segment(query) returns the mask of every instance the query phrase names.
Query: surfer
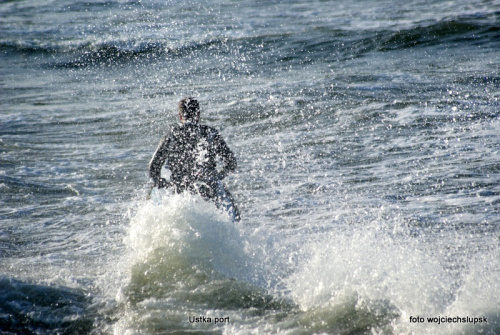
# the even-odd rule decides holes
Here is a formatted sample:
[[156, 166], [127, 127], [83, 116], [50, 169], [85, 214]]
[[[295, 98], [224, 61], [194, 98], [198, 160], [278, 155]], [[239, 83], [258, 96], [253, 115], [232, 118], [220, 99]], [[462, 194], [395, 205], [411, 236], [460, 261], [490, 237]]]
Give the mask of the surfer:
[[[200, 109], [198, 101], [191, 97], [182, 99], [179, 103], [179, 113], [180, 125], [171, 128], [168, 134], [163, 137], [149, 165], [149, 174], [154, 182], [154, 186], [159, 188], [172, 187], [177, 194], [186, 191], [200, 195], [204, 198], [214, 201], [217, 207], [226, 207], [229, 211], [233, 211], [233, 217], [239, 221], [239, 213], [230, 194], [221, 182], [227, 175], [236, 169], [237, 163], [234, 155], [216, 129], [199, 123], [200, 117]], [[161, 177], [161, 170], [164, 163], [171, 173], [169, 181]], [[222, 160], [223, 165], [221, 170], [217, 169], [217, 160]]]

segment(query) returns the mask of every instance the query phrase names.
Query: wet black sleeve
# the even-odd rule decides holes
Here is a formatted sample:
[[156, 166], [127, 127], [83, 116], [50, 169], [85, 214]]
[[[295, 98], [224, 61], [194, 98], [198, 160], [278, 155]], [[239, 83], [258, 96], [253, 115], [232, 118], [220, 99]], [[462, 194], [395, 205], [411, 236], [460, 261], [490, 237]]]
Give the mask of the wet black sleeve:
[[231, 172], [235, 171], [236, 167], [237, 167], [237, 163], [236, 159], [234, 155], [218, 132], [216, 132], [214, 138], [214, 142], [216, 154], [222, 159], [224, 165], [221, 172], [222, 178]]
[[157, 185], [161, 177], [161, 171], [162, 167], [165, 162], [167, 155], [167, 150], [170, 139], [168, 135], [163, 137], [158, 146], [152, 158], [149, 165], [149, 175], [154, 181], [155, 185]]

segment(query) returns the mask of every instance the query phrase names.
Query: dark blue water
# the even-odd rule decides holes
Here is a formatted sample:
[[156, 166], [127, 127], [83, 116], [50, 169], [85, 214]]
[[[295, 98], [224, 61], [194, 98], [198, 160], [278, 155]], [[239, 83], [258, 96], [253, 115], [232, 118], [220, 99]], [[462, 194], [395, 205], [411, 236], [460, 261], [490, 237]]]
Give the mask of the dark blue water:
[[[500, 1], [346, 1], [104, 1], [0, 1], [0, 332], [11, 334], [164, 334], [168, 333], [283, 334], [496, 334], [500, 332], [500, 233], [499, 229], [500, 189]], [[238, 171], [225, 180], [242, 212], [242, 222], [236, 223], [199, 198], [154, 191], [150, 201], [147, 164], [168, 126], [176, 123], [176, 102], [189, 94], [201, 101], [202, 121], [218, 129], [238, 158]]]

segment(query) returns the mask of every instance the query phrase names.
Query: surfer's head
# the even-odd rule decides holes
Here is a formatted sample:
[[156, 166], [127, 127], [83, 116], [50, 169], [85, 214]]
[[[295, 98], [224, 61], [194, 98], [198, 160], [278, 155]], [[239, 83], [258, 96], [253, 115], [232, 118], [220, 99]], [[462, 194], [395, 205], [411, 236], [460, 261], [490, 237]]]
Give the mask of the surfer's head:
[[179, 118], [182, 123], [187, 122], [192, 122], [197, 123], [200, 118], [200, 110], [198, 101], [194, 98], [190, 97], [186, 97], [179, 101]]

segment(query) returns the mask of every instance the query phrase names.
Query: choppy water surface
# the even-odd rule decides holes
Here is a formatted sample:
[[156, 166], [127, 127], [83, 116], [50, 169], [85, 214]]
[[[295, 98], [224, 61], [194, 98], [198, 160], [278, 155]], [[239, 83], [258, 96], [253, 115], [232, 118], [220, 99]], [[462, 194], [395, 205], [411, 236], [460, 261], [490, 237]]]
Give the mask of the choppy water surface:
[[[268, 334], [496, 334], [500, 332], [500, 218], [500, 101], [500, 3], [496, 1], [323, 1], [196, 1], [17, 1], [0, 2], [0, 222], [0, 331], [9, 334], [155, 334], [178, 333]], [[238, 171], [226, 180], [243, 213], [239, 224], [196, 197], [155, 192], [147, 202], [149, 160], [167, 126], [176, 122], [176, 101], [187, 95], [199, 97], [203, 121], [219, 129], [238, 158]]]

